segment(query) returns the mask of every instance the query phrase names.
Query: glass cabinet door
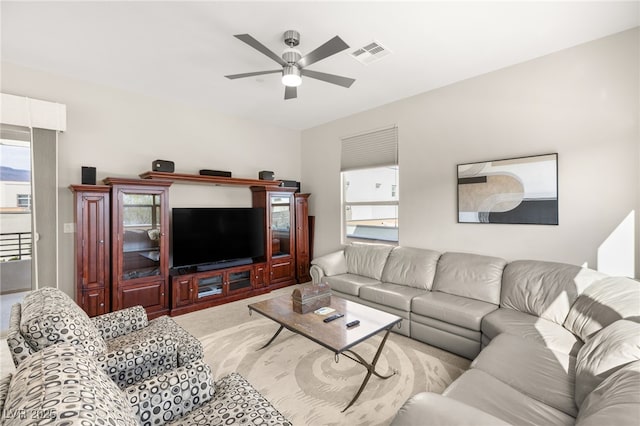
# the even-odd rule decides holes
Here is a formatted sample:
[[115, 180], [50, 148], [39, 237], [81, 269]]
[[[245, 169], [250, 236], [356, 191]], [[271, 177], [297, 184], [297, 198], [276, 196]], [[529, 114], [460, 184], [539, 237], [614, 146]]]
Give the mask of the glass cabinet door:
[[291, 214], [290, 197], [286, 196], [270, 195], [270, 205], [272, 244], [272, 257], [290, 255], [292, 250], [291, 243]]
[[123, 231], [122, 242], [122, 279], [127, 280], [161, 274], [161, 231], [162, 227], [161, 218], [161, 194], [134, 193], [124, 192], [122, 200], [122, 227]]

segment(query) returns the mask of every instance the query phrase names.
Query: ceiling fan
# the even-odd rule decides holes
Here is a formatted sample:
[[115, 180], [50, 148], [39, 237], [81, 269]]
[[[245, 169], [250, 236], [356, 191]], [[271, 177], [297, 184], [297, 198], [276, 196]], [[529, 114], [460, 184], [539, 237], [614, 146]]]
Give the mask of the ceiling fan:
[[303, 57], [295, 47], [299, 44], [300, 36], [299, 32], [292, 30], [284, 32], [284, 43], [288, 47], [280, 57], [249, 34], [240, 34], [234, 36], [273, 60], [283, 67], [279, 69], [230, 75], [224, 77], [231, 79], [243, 78], [275, 73], [282, 73], [282, 82], [285, 86], [284, 100], [297, 98], [297, 88], [302, 82], [302, 76], [309, 77], [348, 88], [354, 83], [356, 79], [305, 69], [310, 65], [344, 50], [349, 47], [340, 37], [336, 36]]

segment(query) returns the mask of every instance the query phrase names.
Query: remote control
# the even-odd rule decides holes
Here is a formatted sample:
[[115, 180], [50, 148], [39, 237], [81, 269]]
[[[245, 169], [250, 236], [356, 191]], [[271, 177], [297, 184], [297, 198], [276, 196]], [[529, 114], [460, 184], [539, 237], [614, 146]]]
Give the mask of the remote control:
[[346, 327], [349, 328], [356, 326], [360, 324], [360, 322], [359, 320], [355, 320], [346, 324]]
[[342, 317], [345, 315], [343, 314], [335, 314], [328, 317], [323, 320], [326, 324], [327, 323]]

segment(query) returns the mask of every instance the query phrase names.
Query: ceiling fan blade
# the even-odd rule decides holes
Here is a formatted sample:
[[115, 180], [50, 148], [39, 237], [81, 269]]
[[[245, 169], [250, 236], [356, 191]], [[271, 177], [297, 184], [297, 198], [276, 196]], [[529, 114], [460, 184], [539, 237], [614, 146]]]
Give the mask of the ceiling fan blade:
[[285, 89], [285, 90], [284, 100], [297, 98], [297, 87], [286, 86]]
[[284, 66], [288, 64], [279, 56], [262, 44], [257, 40], [248, 34], [239, 34], [234, 36], [270, 58], [279, 64]]
[[304, 69], [301, 70], [302, 75], [330, 83], [338, 85], [343, 87], [348, 88], [357, 80], [337, 75], [320, 72]]
[[229, 75], [224, 76], [229, 79], [235, 79], [249, 77], [267, 74], [278, 73], [282, 73], [282, 72], [281, 68], [280, 70], [274, 70], [246, 73], [239, 74]]
[[301, 67], [305, 67], [310, 65], [348, 48], [350, 47], [338, 36], [334, 37], [302, 58], [296, 63]]

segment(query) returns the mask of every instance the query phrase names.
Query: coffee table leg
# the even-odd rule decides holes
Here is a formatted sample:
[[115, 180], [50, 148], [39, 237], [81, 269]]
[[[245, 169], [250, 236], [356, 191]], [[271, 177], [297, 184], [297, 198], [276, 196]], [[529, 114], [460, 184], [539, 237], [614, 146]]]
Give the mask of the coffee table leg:
[[274, 335], [271, 338], [267, 343], [260, 348], [257, 350], [259, 350], [263, 349], [271, 344], [280, 333], [283, 329], [284, 327], [285, 326], [281, 325]]
[[[354, 397], [342, 411], [344, 412], [353, 405], [362, 393], [372, 374], [382, 379], [387, 379], [396, 374], [395, 370], [390, 374], [385, 376], [378, 373], [375, 369], [377, 363], [390, 332], [391, 328], [388, 328], [371, 363], [366, 362], [360, 355], [351, 350], [346, 350], [342, 354], [367, 368], [367, 373], [360, 387]], [[348, 352], [356, 358], [353, 358], [345, 353]]]

